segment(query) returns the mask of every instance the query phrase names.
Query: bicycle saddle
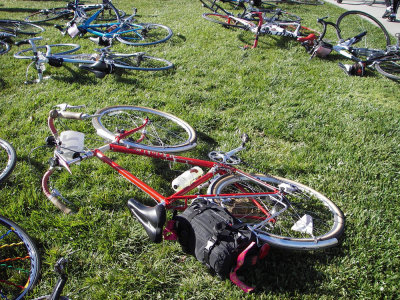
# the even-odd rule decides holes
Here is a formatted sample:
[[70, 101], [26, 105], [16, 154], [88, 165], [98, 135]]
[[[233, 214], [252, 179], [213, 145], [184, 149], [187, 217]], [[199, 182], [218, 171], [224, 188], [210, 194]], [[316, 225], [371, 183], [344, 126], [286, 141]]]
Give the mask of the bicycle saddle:
[[88, 65], [80, 65], [79, 68], [89, 71], [93, 73], [94, 73], [97, 78], [103, 78], [108, 74], [112, 73], [112, 67], [108, 64], [104, 62], [100, 61], [97, 61], [92, 64]]
[[162, 241], [162, 233], [163, 227], [166, 221], [166, 211], [165, 206], [161, 203], [153, 207], [146, 206], [139, 202], [133, 199], [129, 199], [127, 204], [129, 209], [134, 217], [141, 223], [149, 237], [152, 242], [159, 243]]

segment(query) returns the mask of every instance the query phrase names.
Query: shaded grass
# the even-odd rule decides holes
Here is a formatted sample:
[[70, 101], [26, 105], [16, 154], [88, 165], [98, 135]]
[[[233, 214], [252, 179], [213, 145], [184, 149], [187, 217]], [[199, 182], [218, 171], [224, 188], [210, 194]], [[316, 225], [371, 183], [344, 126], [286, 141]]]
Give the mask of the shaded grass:
[[[73, 169], [73, 176], [58, 171], [52, 182], [78, 209], [76, 215], [64, 216], [44, 198], [40, 189], [40, 178], [46, 169], [51, 150], [36, 150], [30, 155], [31, 149], [44, 144], [45, 137], [49, 135], [45, 120], [49, 111], [58, 103], [86, 104], [88, 114], [108, 105], [131, 104], [152, 107], [172, 113], [184, 119], [196, 129], [200, 138], [198, 147], [187, 155], [204, 158], [211, 149], [226, 151], [239, 145], [239, 133], [248, 132], [252, 141], [240, 156], [259, 170], [286, 177], [302, 182], [324, 193], [342, 208], [346, 216], [346, 232], [341, 246], [324, 252], [298, 253], [275, 250], [254, 271], [247, 274], [249, 283], [257, 285], [258, 291], [246, 298], [395, 298], [399, 277], [399, 179], [400, 109], [398, 101], [399, 85], [371, 71], [365, 78], [346, 77], [336, 65], [345, 59], [333, 54], [327, 59], [309, 60], [309, 56], [299, 44], [287, 39], [262, 36], [257, 49], [242, 51], [241, 46], [252, 41], [252, 35], [238, 30], [226, 30], [201, 18], [203, 10], [197, 1], [169, 0], [139, 1], [115, 0], [117, 6], [129, 13], [132, 5], [138, 7], [139, 21], [166, 24], [173, 29], [174, 35], [168, 43], [147, 48], [132, 48], [115, 43], [115, 50], [123, 52], [143, 51], [171, 60], [177, 66], [173, 71], [153, 73], [132, 72], [100, 80], [72, 65], [67, 68], [48, 67], [45, 73], [53, 78], [38, 85], [23, 85], [27, 62], [11, 57], [18, 50], [15, 46], [10, 53], [0, 57], [0, 114], [3, 125], [0, 129], [0, 136], [13, 143], [19, 158], [15, 171], [1, 189], [2, 213], [22, 225], [37, 241], [43, 256], [43, 276], [33, 295], [48, 294], [55, 282], [51, 267], [59, 257], [74, 250], [68, 270], [70, 279], [65, 289], [70, 296], [77, 299], [200, 298], [238, 298], [244, 296], [240, 290], [208, 273], [203, 266], [181, 252], [177, 244], [166, 242], [160, 245], [150, 244], [139, 224], [130, 217], [125, 205], [130, 197], [149, 203], [149, 198], [97, 161], [88, 161]], [[125, 158], [114, 154], [110, 156], [165, 195], [171, 192], [170, 183], [182, 168], [142, 158]], [[29, 9], [60, 6], [61, 1], [18, 1], [4, 0], [0, 9], [0, 18], [23, 18]], [[283, 7], [303, 17], [306, 26], [316, 28], [316, 18], [327, 15], [334, 21], [343, 11], [326, 3], [317, 7], [288, 5]], [[43, 36], [46, 43], [80, 43], [82, 52], [92, 52], [95, 47], [86, 37], [71, 39], [58, 33], [49, 23]], [[89, 123], [69, 122], [71, 128], [94, 134]]]

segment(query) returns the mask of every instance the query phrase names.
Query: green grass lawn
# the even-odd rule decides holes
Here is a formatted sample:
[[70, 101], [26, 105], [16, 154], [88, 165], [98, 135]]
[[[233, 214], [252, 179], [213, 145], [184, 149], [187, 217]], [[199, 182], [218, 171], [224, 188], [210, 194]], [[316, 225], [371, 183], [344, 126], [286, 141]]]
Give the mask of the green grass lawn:
[[[295, 298], [324, 299], [351, 298], [397, 298], [400, 276], [400, 202], [400, 120], [399, 85], [370, 70], [365, 77], [347, 77], [337, 66], [338, 62], [350, 63], [334, 53], [326, 59], [312, 59], [297, 42], [283, 38], [261, 36], [258, 48], [244, 51], [241, 47], [252, 42], [253, 35], [247, 32], [225, 29], [200, 17], [205, 10], [198, 1], [172, 0], [115, 0], [113, 4], [129, 13], [136, 7], [139, 21], [164, 24], [172, 28], [174, 35], [168, 42], [153, 47], [133, 48], [116, 42], [114, 48], [122, 53], [142, 51], [173, 61], [176, 67], [172, 71], [151, 73], [133, 71], [100, 79], [72, 65], [58, 68], [48, 66], [45, 74], [52, 78], [40, 84], [24, 85], [27, 61], [14, 59], [12, 55], [19, 49], [15, 45], [8, 54], [0, 56], [0, 137], [11, 142], [17, 151], [18, 161], [14, 172], [0, 190], [1, 213], [19, 223], [37, 242], [43, 259], [42, 279], [30, 297], [49, 294], [56, 280], [52, 270], [54, 262], [60, 257], [74, 251], [68, 269], [69, 280], [64, 292], [74, 299], [133, 299], [145, 297], [165, 299], [203, 299], [240, 298], [244, 296], [240, 289], [209, 274], [204, 266], [182, 252], [178, 244], [166, 241], [156, 245], [150, 243], [140, 225], [131, 217], [125, 203], [132, 198], [150, 203], [148, 197], [96, 160], [88, 161], [72, 168], [73, 175], [58, 171], [52, 182], [77, 208], [77, 214], [64, 215], [51, 204], [41, 192], [40, 181], [53, 151], [46, 148], [33, 149], [42, 145], [49, 134], [46, 122], [48, 113], [57, 103], [85, 104], [88, 114], [108, 105], [127, 104], [151, 107], [179, 116], [193, 126], [199, 137], [198, 147], [187, 154], [193, 157], [205, 158], [210, 150], [226, 151], [238, 146], [240, 133], [247, 132], [252, 140], [241, 157], [262, 171], [296, 180], [312, 187], [328, 196], [342, 209], [346, 217], [346, 228], [342, 243], [337, 247], [321, 252], [291, 252], [273, 249], [270, 254], [246, 279], [259, 288], [247, 298]], [[179, 174], [178, 167], [143, 158], [110, 156], [164, 194], [171, 193], [170, 182]], [[21, 19], [38, 8], [64, 6], [64, 1], [1, 0], [0, 18]], [[318, 7], [290, 5], [282, 7], [303, 17], [305, 26], [317, 28], [316, 17], [328, 16], [333, 21], [344, 11], [334, 5], [326, 4]], [[47, 24], [43, 43], [79, 43], [82, 47], [81, 52], [92, 52], [97, 46], [90, 42], [87, 36], [73, 39], [62, 35], [51, 25], [67, 21], [60, 20]], [[90, 123], [69, 122], [71, 129], [93, 132]]]

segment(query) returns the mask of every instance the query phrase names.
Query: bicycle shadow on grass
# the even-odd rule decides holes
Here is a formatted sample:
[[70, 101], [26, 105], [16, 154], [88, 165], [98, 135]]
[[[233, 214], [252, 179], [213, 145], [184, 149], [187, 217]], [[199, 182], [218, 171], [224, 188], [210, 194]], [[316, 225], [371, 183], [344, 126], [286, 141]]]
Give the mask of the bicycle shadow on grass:
[[[245, 281], [248, 285], [256, 287], [255, 294], [260, 294], [271, 293], [277, 295], [293, 295], [316, 293], [316, 287], [320, 286], [324, 282], [330, 280], [327, 274], [316, 269], [315, 264], [322, 265], [335, 264], [331, 261], [336, 257], [342, 257], [346, 254], [340, 245], [331, 249], [313, 252], [289, 251], [282, 249], [272, 249], [265, 259], [258, 263], [254, 269], [250, 269], [244, 277], [247, 281]], [[326, 290], [323, 294], [335, 294], [334, 290], [330, 291]]]

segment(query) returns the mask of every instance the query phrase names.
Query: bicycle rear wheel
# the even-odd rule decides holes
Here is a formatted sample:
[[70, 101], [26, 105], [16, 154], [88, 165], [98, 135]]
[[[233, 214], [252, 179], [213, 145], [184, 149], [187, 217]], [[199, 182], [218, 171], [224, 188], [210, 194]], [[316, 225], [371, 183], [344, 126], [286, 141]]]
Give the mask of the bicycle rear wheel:
[[[124, 139], [124, 143], [129, 146], [153, 151], [166, 152], [177, 152], [189, 150], [195, 146], [196, 134], [193, 128], [186, 122], [170, 114], [149, 108], [125, 105], [127, 106], [115, 106], [107, 107], [96, 112], [99, 116], [92, 120], [93, 125], [96, 130], [98, 135], [110, 141], [114, 141], [117, 136], [122, 132], [136, 128], [142, 125], [145, 119], [149, 119], [148, 125], [144, 129], [132, 134], [129, 138]], [[145, 133], [145, 138], [141, 139], [143, 133]]]
[[388, 56], [380, 58], [378, 62], [375, 65], [376, 70], [383, 75], [393, 80], [400, 81], [400, 56], [398, 55], [390, 55], [392, 56]]
[[0, 215], [0, 295], [2, 299], [22, 299], [33, 287], [38, 281], [40, 269], [40, 260], [39, 253], [32, 239], [28, 236], [24, 230], [15, 223]]
[[225, 27], [240, 28], [246, 30], [247, 26], [237, 21], [230, 15], [224, 15], [216, 13], [205, 13], [201, 16], [203, 16], [203, 18], [207, 20], [221, 25]]
[[164, 59], [155, 57], [149, 56], [144, 53], [136, 53], [132, 54], [112, 54], [110, 58], [115, 62], [113, 63], [116, 68], [126, 69], [130, 70], [151, 71], [157, 71], [166, 70], [174, 67], [174, 65], [170, 62]]
[[352, 47], [358, 47], [362, 48], [386, 50], [386, 48], [390, 43], [390, 38], [389, 34], [385, 28], [377, 19], [370, 15], [364, 12], [360, 11], [347, 11], [340, 16], [337, 21], [337, 25], [339, 29], [338, 35], [340, 39], [345, 40], [354, 37], [360, 33], [367, 32], [367, 34], [356, 44]]
[[[74, 52], [80, 49], [80, 45], [76, 44], [55, 44], [51, 45], [46, 45], [51, 48], [51, 55], [55, 55], [53, 56], [60, 55], [69, 54]], [[34, 59], [35, 57], [34, 52], [32, 48], [28, 48], [20, 51], [14, 54], [14, 57], [20, 59]], [[46, 52], [46, 48], [47, 49], [45, 45], [41, 46], [37, 46], [36, 49], [42, 52]]]
[[121, 34], [117, 36], [117, 40], [125, 44], [136, 46], [141, 46], [152, 45], [164, 42], [171, 38], [172, 34], [173, 34], [171, 29], [165, 25], [148, 23], [143, 23], [139, 24], [125, 24]]
[[44, 28], [41, 27], [35, 24], [34, 24], [27, 22], [15, 20], [0, 20], [0, 31], [4, 31], [9, 33], [16, 34], [35, 35], [44, 31]]
[[[290, 188], [285, 188], [284, 197], [279, 199], [279, 195], [273, 193], [269, 196], [242, 198], [229, 198], [220, 204], [228, 209], [237, 218], [253, 227], [259, 238], [273, 246], [277, 247], [300, 250], [309, 250], [326, 248], [336, 245], [344, 229], [344, 215], [336, 205], [326, 197], [318, 192], [306, 186], [296, 182], [275, 176], [256, 174], [256, 178], [282, 191], [286, 183]], [[271, 192], [271, 189], [244, 176], [238, 175], [224, 175], [211, 184], [208, 191], [211, 194], [260, 193]], [[288, 208], [277, 216], [264, 224], [263, 221], [283, 208], [277, 199], [286, 204]]]
[[0, 138], [0, 183], [4, 181], [11, 173], [13, 170], [15, 166], [17, 157], [16, 158], [16, 153], [13, 147], [6, 141]]
[[32, 23], [36, 23], [45, 22], [56, 19], [61, 18], [65, 18], [65, 17], [73, 15], [73, 11], [70, 10], [64, 7], [58, 7], [60, 8], [43, 9], [36, 12], [30, 15], [25, 18], [25, 21]]

